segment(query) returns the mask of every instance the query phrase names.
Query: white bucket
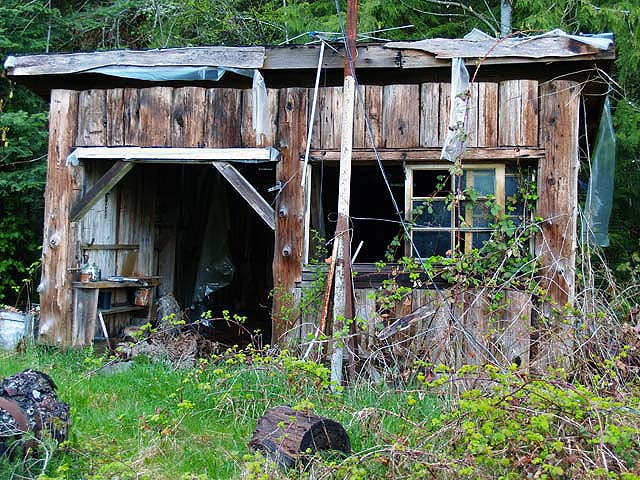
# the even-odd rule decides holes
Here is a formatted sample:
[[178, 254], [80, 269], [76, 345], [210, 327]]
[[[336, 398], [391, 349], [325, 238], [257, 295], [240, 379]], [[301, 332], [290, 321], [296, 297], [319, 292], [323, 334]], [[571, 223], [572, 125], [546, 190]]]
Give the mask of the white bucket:
[[5, 349], [10, 350], [15, 349], [19, 341], [24, 337], [29, 335], [31, 330], [32, 315], [24, 313], [0, 310], [0, 349]]

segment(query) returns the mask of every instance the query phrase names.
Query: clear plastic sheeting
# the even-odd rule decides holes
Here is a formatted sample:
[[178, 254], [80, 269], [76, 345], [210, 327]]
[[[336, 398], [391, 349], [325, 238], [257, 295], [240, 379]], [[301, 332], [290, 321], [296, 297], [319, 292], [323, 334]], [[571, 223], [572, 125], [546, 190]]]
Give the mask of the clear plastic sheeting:
[[608, 96], [605, 101], [592, 159], [591, 174], [589, 181], [582, 225], [582, 241], [591, 244], [605, 247], [609, 246], [608, 228], [612, 206], [614, 185], [616, 144], [609, 99]]
[[467, 70], [463, 59], [459, 58], [452, 59], [451, 98], [451, 106], [448, 129], [441, 153], [441, 159], [453, 162], [461, 158], [464, 152], [466, 129], [469, 83], [469, 74]]
[[205, 304], [210, 296], [218, 290], [229, 285], [232, 281], [235, 269], [230, 256], [228, 245], [228, 236], [230, 225], [226, 195], [223, 188], [211, 188], [209, 199], [209, 211], [204, 229], [193, 293], [193, 306]]
[[254, 70], [253, 76], [252, 93], [253, 110], [252, 115], [252, 124], [255, 131], [256, 139], [261, 139], [262, 136], [267, 136], [269, 132], [270, 116], [268, 104], [267, 92], [264, 78], [258, 70]]
[[214, 67], [161, 67], [157, 66], [153, 67], [129, 66], [108, 66], [91, 69], [89, 72], [118, 77], [149, 81], [219, 81], [225, 73], [225, 69]]

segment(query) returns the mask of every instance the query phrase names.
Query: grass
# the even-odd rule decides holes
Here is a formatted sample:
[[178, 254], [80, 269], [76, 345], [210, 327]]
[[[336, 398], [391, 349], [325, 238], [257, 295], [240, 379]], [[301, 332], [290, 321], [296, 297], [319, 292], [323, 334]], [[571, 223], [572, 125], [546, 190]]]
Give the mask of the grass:
[[[368, 452], [406, 437], [413, 423], [434, 416], [438, 403], [430, 397], [417, 400], [408, 392], [363, 385], [335, 394], [328, 388], [326, 367], [309, 362], [302, 362], [285, 354], [275, 358], [232, 352], [220, 358], [202, 362], [195, 368], [183, 370], [141, 359], [135, 361], [129, 370], [106, 374], [96, 371], [105, 361], [90, 351], [63, 351], [32, 347], [25, 353], [0, 353], [0, 377], [11, 375], [30, 367], [50, 374], [58, 386], [59, 397], [71, 405], [73, 423], [69, 440], [57, 450], [41, 479], [84, 479], [89, 480], [266, 478], [246, 446], [258, 419], [268, 408], [279, 405], [310, 407], [317, 413], [341, 422], [347, 429], [354, 452]], [[31, 469], [5, 460], [0, 466], [0, 478], [37, 478], [42, 465], [34, 464]], [[308, 472], [291, 472], [286, 475], [314, 476]]]

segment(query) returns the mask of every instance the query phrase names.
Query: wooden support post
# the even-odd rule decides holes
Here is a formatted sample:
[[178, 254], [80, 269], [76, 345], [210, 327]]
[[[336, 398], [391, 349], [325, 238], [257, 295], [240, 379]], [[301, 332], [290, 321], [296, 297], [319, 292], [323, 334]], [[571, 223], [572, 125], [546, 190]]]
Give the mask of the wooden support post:
[[295, 284], [301, 280], [304, 230], [304, 192], [299, 186], [302, 173], [302, 163], [299, 156], [304, 150], [306, 141], [307, 115], [307, 91], [303, 88], [289, 88], [281, 91], [279, 101], [279, 142], [281, 150], [281, 159], [276, 168], [276, 180], [283, 186], [276, 199], [276, 229], [273, 268], [274, 289], [272, 323], [272, 342], [284, 342], [287, 331], [292, 331], [296, 321], [295, 300]]
[[52, 90], [49, 117], [49, 145], [45, 194], [45, 210], [43, 242], [41, 283], [38, 288], [41, 306], [39, 328], [39, 341], [49, 344], [69, 344], [71, 340], [72, 276], [69, 271], [80, 259], [78, 226], [70, 222], [69, 214], [71, 207], [81, 192], [83, 171], [81, 167], [67, 165], [66, 158], [72, 147], [76, 137], [78, 102], [78, 92], [66, 90]]
[[538, 216], [544, 219], [536, 242], [537, 252], [541, 259], [541, 270], [542, 284], [552, 301], [544, 306], [544, 315], [554, 323], [546, 344], [540, 346], [539, 359], [541, 364], [564, 365], [570, 360], [572, 347], [572, 324], [563, 317], [565, 306], [573, 303], [575, 296], [575, 261], [577, 245], [576, 233], [577, 219], [577, 184], [579, 164], [579, 84], [573, 81], [557, 80], [546, 83], [540, 87], [540, 147], [544, 148], [546, 154], [539, 164]]
[[230, 164], [226, 162], [212, 162], [212, 164], [240, 195], [246, 200], [249, 205], [272, 230], [275, 230], [275, 216], [273, 208], [269, 204], [240, 172]]
[[353, 140], [354, 107], [355, 99], [355, 48], [357, 17], [357, 0], [348, 0], [347, 15], [347, 54], [345, 60], [345, 73], [343, 93], [340, 170], [339, 177], [338, 215], [334, 242], [333, 255], [336, 262], [335, 273], [333, 329], [334, 344], [331, 359], [331, 379], [334, 386], [341, 385], [343, 377], [342, 372], [345, 344], [341, 338], [344, 334], [343, 330], [345, 320], [353, 318], [353, 311], [349, 216], [352, 148]]

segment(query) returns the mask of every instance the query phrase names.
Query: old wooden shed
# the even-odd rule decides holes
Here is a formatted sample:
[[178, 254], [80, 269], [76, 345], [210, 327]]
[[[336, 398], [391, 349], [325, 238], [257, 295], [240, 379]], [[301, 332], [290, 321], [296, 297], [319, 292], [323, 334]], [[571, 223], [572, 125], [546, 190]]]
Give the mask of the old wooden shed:
[[[134, 296], [174, 294], [182, 306], [218, 311], [226, 309], [249, 317], [251, 328], [260, 328], [277, 342], [286, 332], [303, 340], [317, 319], [295, 309], [304, 288], [313, 282], [313, 231], [331, 239], [337, 193], [337, 163], [340, 151], [343, 50], [339, 45], [324, 49], [316, 109], [313, 102], [320, 48], [318, 44], [271, 47], [211, 47], [35, 55], [9, 57], [5, 66], [9, 77], [50, 99], [50, 139], [45, 207], [39, 339], [49, 344], [84, 345], [92, 342], [100, 311], [112, 336], [127, 324], [149, 316], [149, 305]], [[374, 329], [381, 329], [375, 303], [368, 294], [379, 286], [381, 273], [372, 267], [398, 232], [398, 224], [369, 219], [397, 220], [391, 196], [407, 218], [415, 201], [430, 195], [435, 181], [450, 168], [440, 157], [442, 142], [449, 129], [452, 57], [464, 58], [473, 78], [468, 99], [467, 147], [463, 162], [468, 182], [489, 182], [488, 192], [503, 206], [514, 168], [525, 168], [535, 176], [538, 199], [535, 216], [543, 218], [535, 247], [541, 266], [539, 273], [555, 305], [562, 306], [573, 299], [580, 145], [598, 121], [604, 87], [600, 73], [609, 69], [614, 58], [613, 43], [557, 33], [537, 37], [505, 40], [434, 39], [417, 42], [357, 45], [358, 98], [354, 123], [351, 215], [354, 249], [363, 242], [354, 266], [356, 310]], [[480, 225], [467, 224], [460, 241], [455, 238], [456, 219], [414, 225], [411, 234], [423, 257], [449, 254], [457, 248], [469, 248], [491, 234]], [[432, 301], [428, 281], [401, 303], [403, 315]], [[87, 259], [102, 270], [101, 282], [78, 282], [77, 273]], [[308, 164], [304, 160], [310, 122], [313, 126]], [[261, 90], [256, 70], [262, 75], [267, 91]], [[515, 342], [529, 342], [526, 329]], [[469, 320], [480, 329], [483, 319]], [[513, 304], [527, 305], [529, 297]]]

